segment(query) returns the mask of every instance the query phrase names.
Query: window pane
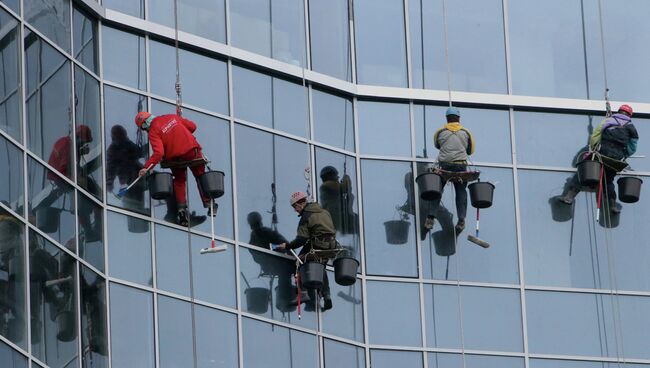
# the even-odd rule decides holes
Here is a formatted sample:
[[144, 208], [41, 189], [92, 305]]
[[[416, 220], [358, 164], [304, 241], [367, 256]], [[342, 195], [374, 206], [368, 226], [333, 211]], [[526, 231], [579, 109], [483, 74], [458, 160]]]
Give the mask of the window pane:
[[144, 18], [144, 0], [102, 0], [102, 5], [107, 8], [111, 9], [140, 18]]
[[17, 13], [20, 14], [20, 0], [2, 0], [1, 2], [8, 6], [11, 9]]
[[24, 176], [23, 152], [3, 137], [0, 137], [0, 172], [9, 173], [10, 171], [13, 175], [4, 175], [0, 176], [0, 200], [8, 207], [22, 215], [24, 210], [23, 198], [24, 192]]
[[[363, 160], [361, 169], [363, 189], [363, 198], [365, 241], [365, 253], [367, 272], [371, 274], [409, 276], [417, 277], [417, 267], [416, 244], [414, 226], [414, 218], [408, 213], [408, 209], [412, 208], [412, 196], [408, 195], [413, 192], [411, 165], [405, 162]], [[386, 188], [404, 188], [404, 191], [398, 189], [387, 192]]]
[[272, 31], [271, 29], [272, 41], [272, 57], [277, 60], [298, 66], [306, 66], [305, 23], [304, 0], [275, 0], [270, 1], [271, 9]]
[[[582, 361], [560, 360], [534, 359], [530, 359], [530, 368], [616, 368], [620, 366], [621, 362], [594, 362]], [[626, 361], [623, 366], [631, 368], [646, 368], [650, 366], [646, 364], [633, 364]]]
[[153, 325], [153, 300], [151, 294], [140, 290], [112, 283], [110, 287], [111, 339], [111, 351], [112, 365], [116, 367], [127, 367], [132, 366], [146, 368], [155, 366], [154, 330]]
[[[509, 2], [509, 34], [512, 81], [512, 94], [575, 98], [587, 98], [583, 31], [581, 8], [582, 0], [552, 0], [546, 1], [525, 0]], [[558, 12], [559, 7], [562, 11]]]
[[[286, 367], [295, 366], [315, 368], [319, 366], [318, 359], [318, 345], [316, 336], [311, 335], [247, 318], [243, 318], [242, 324], [243, 340], [243, 356], [246, 366], [257, 367]], [[260, 340], [266, 343], [260, 344]]]
[[464, 287], [437, 285], [426, 285], [424, 289], [425, 297], [425, 314], [427, 334], [427, 342], [430, 347], [445, 348], [464, 348], [469, 349], [519, 352], [523, 352], [523, 341], [521, 321], [520, 295], [518, 289], [503, 289], [472, 287]]
[[349, 286], [342, 286], [332, 281], [336, 279], [333, 272], [328, 271], [328, 278], [330, 280], [331, 295], [334, 308], [321, 315], [322, 321], [321, 328], [323, 332], [345, 338], [361, 342], [364, 342], [363, 322], [362, 289], [360, 280], [353, 285]]
[[191, 255], [193, 284], [195, 296], [193, 297], [207, 302], [221, 305], [232, 308], [236, 308], [235, 259], [235, 252], [234, 248], [230, 243], [227, 250], [216, 255], [212, 254], [200, 255], [201, 248], [209, 247], [211, 243], [210, 238], [194, 235], [191, 237]]
[[409, 104], [402, 104], [381, 102], [359, 101], [357, 104], [358, 108], [360, 152], [366, 154], [407, 156], [411, 156], [411, 142], [409, 108]]
[[271, 57], [271, 47], [270, 42], [271, 38], [270, 17], [271, 12], [269, 0], [231, 0], [229, 5], [231, 28], [231, 42], [233, 46], [254, 52], [261, 55]]
[[84, 352], [82, 356], [82, 368], [108, 368], [108, 344], [106, 310], [106, 284], [105, 280], [85, 266], [81, 266], [81, 281], [80, 285], [82, 306], [81, 311], [82, 351]]
[[73, 188], [53, 172], [47, 169], [36, 161], [29, 157], [27, 166], [28, 174], [28, 217], [31, 223], [46, 233], [61, 244], [65, 245], [71, 252], [76, 252], [75, 211], [75, 193]]
[[158, 295], [158, 324], [160, 367], [188, 367], [193, 366], [194, 362], [193, 355], [193, 348], [191, 304], [175, 299]]
[[4, 367], [7, 368], [28, 368], [28, 363], [26, 358], [21, 354], [14, 350], [6, 344], [0, 340], [0, 360], [5, 364]]
[[77, 344], [77, 301], [75, 287], [77, 283], [76, 262], [73, 258], [53, 244], [32, 230], [30, 234], [29, 246], [30, 250], [30, 297], [32, 354], [40, 360], [50, 366], [64, 367], [71, 361], [76, 359], [78, 353]]
[[325, 339], [324, 342], [325, 368], [332, 368], [344, 367], [353, 368], [365, 368], [365, 353], [364, 349], [353, 345], [350, 345], [327, 339]]
[[431, 368], [493, 368], [524, 368], [524, 359], [520, 358], [480, 355], [467, 355], [440, 353], [428, 353], [428, 366]]
[[348, 99], [314, 89], [312, 91], [313, 120], [314, 138], [320, 142], [350, 151], [355, 151], [354, 133], [353, 110], [352, 101]]
[[312, 70], [323, 73], [347, 81], [351, 81], [351, 63], [349, 29], [348, 0], [309, 0], [309, 19], [310, 23]]
[[108, 224], [109, 270], [111, 276], [138, 283], [148, 286], [152, 286], [151, 249], [151, 242], [150, 225], [149, 221], [108, 211]]
[[156, 249], [156, 266], [157, 288], [190, 297], [189, 258], [189, 250], [187, 232], [173, 229], [165, 226], [155, 225]]
[[74, 27], [73, 42], [74, 57], [84, 65], [97, 74], [98, 74], [97, 55], [97, 38], [96, 34], [97, 26], [96, 20], [85, 13], [74, 7], [73, 14], [73, 21]]
[[79, 216], [77, 217], [79, 228], [78, 240], [79, 244], [79, 254], [82, 258], [101, 271], [104, 271], [104, 230], [103, 211], [102, 207], [95, 202], [91, 200], [80, 192], [78, 192], [78, 208]]
[[59, 46], [65, 51], [70, 52], [70, 0], [64, 0], [55, 2], [51, 2], [46, 0], [32, 0], [24, 2], [24, 19], [28, 22], [43, 34]]
[[109, 27], [104, 25], [102, 28], [102, 40], [103, 75], [105, 79], [131, 87], [146, 91], [145, 41], [144, 37]]
[[373, 368], [391, 368], [395, 367], [408, 368], [418, 368], [423, 367], [422, 352], [394, 351], [372, 349], [370, 353], [371, 364]]
[[[178, 24], [179, 30], [226, 44], [225, 0], [186, 0], [177, 2], [177, 8]], [[149, 20], [169, 27], [174, 29], [174, 0], [156, 0], [154, 1], [149, 1], [148, 16]]]
[[[0, 207], [0, 334], [19, 346], [26, 349], [27, 340], [26, 327], [26, 318], [25, 314], [26, 308], [25, 256], [24, 224], [7, 212], [4, 208]], [[0, 344], [0, 357], [3, 357], [2, 344]]]
[[367, 298], [369, 343], [383, 345], [422, 346], [421, 329], [419, 288], [417, 284], [411, 283], [383, 282], [367, 281]]
[[[185, 50], [180, 50], [180, 71], [184, 103], [207, 109], [222, 114], [228, 114], [228, 91], [227, 64], [223, 61]], [[156, 78], [151, 78], [151, 92], [175, 100], [176, 96], [175, 87], [175, 50], [173, 46], [150, 40], [150, 73]]]
[[[238, 367], [238, 353], [237, 322], [236, 316], [232, 314], [209, 308], [198, 305], [194, 305], [195, 311], [195, 323], [197, 366], [209, 368], [229, 368]], [[219, 349], [214, 349], [216, 345]]]
[[133, 122], [135, 115], [140, 111], [147, 110], [146, 98], [142, 96], [111, 87], [105, 86], [104, 90], [105, 106], [105, 132], [107, 149], [106, 154], [106, 176], [107, 200], [108, 204], [144, 214], [148, 214], [150, 204], [147, 186], [144, 181], [140, 181], [127, 192], [122, 199], [118, 198], [117, 194], [121, 188], [125, 188], [138, 177], [138, 171], [143, 167], [144, 161], [148, 156], [149, 149], [147, 135], [140, 131]]
[[[507, 82], [505, 60], [505, 47], [502, 0], [462, 0], [445, 3], [447, 18], [453, 20], [447, 23], [447, 36], [452, 89], [461, 91], [507, 93]], [[409, 2], [409, 22], [411, 41], [411, 56], [413, 64], [413, 85], [417, 88], [447, 90], [448, 86], [445, 52], [445, 35], [442, 0], [435, 1], [417, 1]], [[481, 59], [485, 62], [475, 62]]]
[[357, 77], [359, 84], [378, 85], [396, 87], [407, 87], [407, 75], [403, 0], [354, 0]]
[[19, 33], [18, 22], [6, 12], [0, 9], [0, 27], [7, 30], [0, 40], [0, 61], [2, 64], [0, 71], [1, 80], [0, 85], [0, 107], [0, 129], [6, 132], [11, 136], [19, 141], [22, 141], [22, 125], [20, 115], [21, 106], [20, 102], [22, 99], [21, 94], [20, 83], [21, 77], [19, 55], [20, 48], [19, 41]]
[[77, 181], [78, 185], [92, 194], [97, 198], [101, 200], [103, 194], [102, 189], [103, 182], [102, 177], [102, 155], [101, 140], [99, 82], [79, 67], [75, 67], [75, 108], [76, 132]]
[[[463, 107], [461, 111], [461, 124], [469, 130], [474, 138], [475, 152], [471, 157], [471, 161], [482, 162], [512, 163], [509, 115], [508, 111], [468, 108]], [[415, 136], [416, 156], [433, 158], [437, 157], [438, 151], [434, 145], [433, 137], [437, 130], [443, 127], [446, 123], [445, 113], [447, 106], [430, 106], [414, 105], [414, 118]]]

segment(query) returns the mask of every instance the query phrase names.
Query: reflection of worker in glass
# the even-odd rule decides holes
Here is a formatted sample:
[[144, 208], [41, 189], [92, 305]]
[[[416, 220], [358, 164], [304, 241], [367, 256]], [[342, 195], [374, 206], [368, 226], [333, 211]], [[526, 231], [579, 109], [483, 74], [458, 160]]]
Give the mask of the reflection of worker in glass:
[[88, 349], [92, 352], [103, 356], [107, 356], [107, 335], [105, 315], [104, 289], [102, 279], [96, 276], [89, 283], [88, 276], [80, 274], [80, 285], [83, 304], [82, 305], [82, 334], [88, 337], [84, 343], [88, 344]]
[[325, 166], [320, 172], [322, 183], [319, 189], [319, 196], [322, 208], [329, 212], [335, 227], [341, 234], [356, 234], [358, 229], [358, 215], [353, 212], [354, 196], [352, 193], [352, 184], [350, 178], [346, 173], [339, 182], [339, 174], [336, 168], [332, 166]]
[[[125, 186], [129, 184], [138, 177], [138, 173], [142, 166], [139, 160], [145, 156], [147, 147], [142, 147], [133, 142], [128, 136], [127, 130], [123, 126], [118, 124], [111, 128], [111, 142], [107, 149], [106, 162], [106, 187], [108, 192], [113, 192], [115, 179], [117, 178], [120, 186]], [[124, 195], [124, 203], [126, 207], [135, 210], [144, 208], [144, 201], [145, 181], [139, 181]]]
[[[425, 240], [428, 232], [432, 230], [434, 226], [434, 220], [437, 219], [444, 231], [453, 231], [453, 216], [445, 206], [438, 201], [426, 201], [418, 197], [420, 236], [421, 240]], [[414, 191], [413, 176], [410, 170], [404, 177], [404, 186], [408, 195], [407, 201], [398, 209], [403, 212], [415, 216], [415, 201], [416, 197]], [[417, 170], [418, 174], [428, 171], [428, 165], [424, 163], [417, 163]]]
[[23, 277], [22, 239], [21, 238], [23, 226], [24, 225], [2, 208], [0, 206], [0, 334], [15, 342], [21, 341], [23, 337], [23, 322], [20, 318], [22, 311], [16, 310], [17, 306], [21, 305], [24, 298], [20, 285], [16, 285]]

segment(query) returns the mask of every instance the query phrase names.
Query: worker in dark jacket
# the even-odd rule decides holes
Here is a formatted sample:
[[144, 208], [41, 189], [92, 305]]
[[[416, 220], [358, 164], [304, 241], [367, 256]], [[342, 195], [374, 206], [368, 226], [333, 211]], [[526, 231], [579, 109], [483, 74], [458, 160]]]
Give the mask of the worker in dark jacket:
[[356, 234], [357, 230], [358, 218], [357, 214], [353, 212], [354, 198], [352, 191], [352, 183], [350, 177], [346, 173], [340, 180], [338, 170], [332, 166], [326, 166], [321, 169], [320, 174], [322, 183], [319, 189], [319, 195], [321, 206], [330, 213], [336, 230], [343, 234]]
[[[468, 156], [474, 153], [474, 140], [469, 130], [461, 125], [460, 120], [460, 111], [455, 107], [449, 107], [446, 111], [447, 124], [436, 132], [433, 138], [435, 147], [439, 149], [438, 162], [441, 169], [445, 171], [454, 172], [463, 172], [467, 171], [467, 164]], [[465, 229], [465, 221], [467, 210], [467, 183], [464, 181], [454, 181], [455, 199], [458, 219], [455, 229], [457, 235]]]
[[[326, 210], [322, 209], [318, 203], [314, 202], [308, 202], [307, 194], [303, 192], [294, 192], [290, 199], [290, 204], [299, 215], [300, 219], [297, 231], [297, 236], [292, 242], [279, 244], [278, 249], [294, 249], [302, 247], [299, 256], [305, 255], [313, 249], [321, 250], [336, 249], [336, 231], [330, 215]], [[331, 309], [332, 305], [329, 283], [326, 270], [324, 270], [323, 283], [321, 294], [324, 300], [323, 311]]]
[[[597, 151], [603, 156], [616, 160], [621, 161], [625, 160], [636, 152], [638, 140], [638, 133], [631, 121], [633, 110], [629, 105], [625, 104], [620, 106], [617, 112], [604, 120], [594, 131], [591, 136], [589, 147], [590, 151]], [[608, 165], [604, 165], [604, 173], [607, 196], [609, 200], [608, 206], [612, 213], [620, 213], [621, 209], [621, 205], [616, 201], [616, 195], [614, 181], [617, 171]], [[580, 190], [576, 180], [574, 180], [575, 185], [571, 186], [560, 199], [563, 203], [572, 204], [575, 197]]]
[[[178, 115], [170, 114], [157, 117], [148, 112], [139, 112], [134, 120], [138, 127], [148, 132], [148, 137], [153, 151], [152, 155], [139, 172], [140, 177], [144, 175], [152, 168], [162, 160], [170, 162], [197, 162], [189, 167], [197, 180], [197, 184], [204, 208], [208, 209], [208, 216], [215, 216], [211, 209], [217, 207], [211, 204], [211, 200], [204, 194], [197, 178], [205, 172], [205, 163], [199, 161], [203, 158], [202, 149], [193, 134], [196, 129], [195, 123]], [[182, 226], [188, 226], [188, 218], [186, 193], [187, 167], [173, 167], [172, 170], [174, 191], [178, 207], [178, 223]]]

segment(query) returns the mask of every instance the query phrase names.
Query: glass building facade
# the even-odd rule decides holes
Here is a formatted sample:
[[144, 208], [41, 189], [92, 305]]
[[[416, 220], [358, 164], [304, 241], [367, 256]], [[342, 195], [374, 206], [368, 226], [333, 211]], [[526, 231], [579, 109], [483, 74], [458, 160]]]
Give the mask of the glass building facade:
[[[189, 206], [197, 215], [191, 232], [175, 224], [175, 203], [151, 199], [144, 181], [119, 198], [118, 192], [134, 179], [150, 152], [146, 134], [139, 134], [132, 120], [139, 110], [161, 115], [175, 111], [174, 0], [0, 0], [0, 367], [113, 368], [184, 367], [274, 367], [579, 368], [650, 367], [650, 197], [643, 190], [639, 203], [624, 204], [620, 216], [597, 215], [595, 193], [581, 192], [571, 208], [555, 201], [575, 172], [575, 159], [604, 115], [606, 85], [615, 108], [624, 101], [636, 109], [633, 120], [640, 136], [637, 155], [629, 159], [635, 177], [650, 177], [650, 143], [649, 1], [633, 0], [177, 0], [184, 116], [197, 123], [196, 135], [213, 167], [226, 173], [225, 192], [215, 222], [217, 241], [228, 246], [224, 253], [200, 255], [199, 250], [210, 245], [210, 230], [193, 177], [188, 179]], [[333, 310], [298, 310], [287, 301], [286, 289], [293, 290], [293, 259], [268, 249], [270, 236], [293, 239], [298, 220], [287, 199], [296, 190], [307, 191], [333, 214], [338, 239], [361, 264], [353, 286], [332, 285]], [[478, 248], [464, 237], [478, 224], [470, 207], [465, 232], [454, 241], [444, 230], [456, 217], [452, 185], [446, 188], [432, 231], [423, 226], [430, 203], [419, 199], [415, 177], [437, 160], [432, 134], [445, 123], [444, 112], [451, 98], [477, 141], [472, 166], [481, 171], [482, 180], [495, 183], [494, 206], [481, 212], [481, 237], [492, 243], [489, 249]], [[323, 168], [338, 172], [336, 180], [320, 177]]]

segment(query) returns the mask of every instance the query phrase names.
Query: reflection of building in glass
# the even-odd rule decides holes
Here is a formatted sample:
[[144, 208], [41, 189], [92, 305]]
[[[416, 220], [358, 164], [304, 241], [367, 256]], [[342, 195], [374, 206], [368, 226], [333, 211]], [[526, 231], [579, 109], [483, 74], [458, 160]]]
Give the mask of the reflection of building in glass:
[[[583, 187], [570, 204], [560, 201], [574, 185], [578, 153], [604, 118], [606, 86], [614, 109], [626, 102], [635, 110], [632, 119], [639, 136], [637, 152], [626, 161], [634, 171], [617, 175], [647, 178], [650, 104], [648, 57], [650, 4], [644, 1], [518, 0], [0, 0], [0, 367], [215, 367], [455, 367], [555, 368], [650, 367], [650, 243], [650, 198], [643, 188], [638, 203], [622, 203], [620, 215], [598, 210], [597, 191]], [[225, 252], [200, 256], [199, 250], [210, 245], [210, 222], [200, 217], [190, 231], [175, 224], [175, 210], [167, 202], [151, 199], [148, 185], [141, 181], [121, 199], [115, 194], [135, 179], [150, 154], [147, 134], [139, 133], [132, 120], [140, 110], [159, 115], [175, 110], [176, 52], [174, 36], [174, 2], [178, 9], [183, 115], [197, 124], [197, 137], [213, 169], [225, 172], [225, 189], [214, 224], [217, 241], [228, 246]], [[298, 220], [287, 200], [293, 191], [309, 191], [315, 201], [331, 213], [338, 242], [361, 263], [355, 285], [330, 284], [334, 308], [325, 312], [302, 305], [299, 319], [293, 259], [268, 247], [294, 236]], [[458, 219], [453, 186], [446, 187], [439, 206], [420, 199], [414, 178], [435, 163], [434, 132], [444, 124], [450, 97], [477, 143], [468, 167], [481, 171], [481, 180], [496, 183], [493, 206], [480, 212], [480, 236], [492, 245], [486, 250], [466, 241], [476, 224], [474, 209], [468, 208], [464, 233], [456, 239], [452, 231]], [[189, 211], [204, 212], [196, 185], [188, 186]], [[327, 269], [329, 280], [336, 280], [331, 262]]]

